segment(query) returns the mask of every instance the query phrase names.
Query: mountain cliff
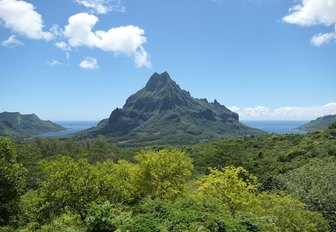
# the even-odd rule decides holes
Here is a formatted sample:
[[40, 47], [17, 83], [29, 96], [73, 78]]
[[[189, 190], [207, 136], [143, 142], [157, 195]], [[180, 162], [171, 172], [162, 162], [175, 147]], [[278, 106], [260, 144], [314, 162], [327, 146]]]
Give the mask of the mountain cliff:
[[328, 115], [326, 116], [320, 117], [307, 123], [303, 125], [298, 127], [297, 129], [305, 131], [313, 131], [325, 129], [329, 127], [332, 124], [336, 122], [336, 115]]
[[40, 119], [34, 114], [30, 114], [24, 115], [17, 112], [12, 113], [8, 112], [0, 113], [0, 136], [13, 138], [14, 139], [22, 139], [27, 138], [47, 132], [50, 132], [64, 130], [65, 128], [61, 126], [50, 121], [45, 121]]
[[236, 136], [260, 134], [264, 132], [259, 130], [250, 128], [244, 125], [239, 122], [238, 114], [231, 111], [217, 101], [210, 103], [205, 99], [198, 99], [191, 97], [190, 93], [182, 89], [172, 80], [167, 72], [160, 74], [154, 73], [149, 80], [144, 88], [129, 97], [122, 109], [118, 108], [113, 110], [109, 118], [99, 123], [97, 127], [90, 129], [79, 135], [81, 137], [92, 137], [101, 134], [109, 138], [109, 140], [123, 144], [141, 145], [160, 144], [187, 144]]

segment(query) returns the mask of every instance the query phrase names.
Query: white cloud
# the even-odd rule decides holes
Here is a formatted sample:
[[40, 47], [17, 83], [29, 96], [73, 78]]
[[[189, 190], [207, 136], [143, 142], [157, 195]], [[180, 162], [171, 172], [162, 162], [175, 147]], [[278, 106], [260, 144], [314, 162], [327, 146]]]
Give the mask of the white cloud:
[[[300, 3], [292, 7], [289, 11], [289, 15], [283, 17], [284, 22], [301, 26], [307, 26], [318, 25], [331, 26], [336, 24], [336, 0], [294, 0]], [[314, 36], [311, 41], [314, 45], [318, 46], [336, 39], [336, 32], [330, 32], [332, 33], [319, 34]]]
[[68, 25], [65, 26], [64, 35], [68, 40], [68, 44], [72, 47], [76, 47], [85, 46], [93, 48], [98, 48], [104, 51], [111, 52], [115, 54], [124, 54], [133, 58], [137, 66], [140, 67], [144, 66], [149, 68], [151, 65], [148, 55], [143, 46], [147, 40], [144, 34], [144, 30], [136, 26], [131, 25], [112, 28], [107, 31], [100, 30], [96, 31], [92, 31], [93, 28], [98, 21], [96, 16], [85, 13], [80, 13], [70, 17], [68, 21]]
[[54, 67], [57, 66], [62, 65], [62, 63], [55, 59], [51, 59], [53, 60], [47, 62], [50, 67]]
[[62, 41], [58, 42], [57, 41], [54, 45], [64, 51], [71, 51], [71, 46], [69, 46], [66, 42]]
[[14, 32], [19, 33], [31, 39], [40, 39], [49, 40], [54, 37], [52, 33], [43, 31], [43, 21], [41, 15], [35, 11], [35, 7], [31, 4], [24, 1], [16, 0], [0, 0], [0, 20], [6, 28], [8, 28]]
[[75, 2], [85, 7], [90, 9], [95, 12], [99, 14], [106, 14], [106, 13], [114, 11], [115, 12], [125, 12], [125, 7], [122, 5], [121, 0], [75, 0]]
[[250, 116], [250, 117], [254, 117], [265, 116], [269, 114], [270, 113], [270, 109], [266, 107], [262, 106], [257, 106], [255, 107], [249, 107], [244, 109], [244, 113]]
[[323, 33], [325, 34], [321, 33], [316, 35], [312, 37], [311, 42], [312, 44], [316, 46], [320, 46], [324, 44], [328, 43], [333, 40], [336, 40], [336, 30], [335, 32], [327, 33]]
[[293, 24], [304, 26], [318, 25], [320, 24], [328, 26], [336, 24], [336, 0], [297, 0], [301, 3], [290, 8], [290, 15], [283, 17], [284, 21]]
[[237, 106], [230, 106], [232, 107], [228, 107], [228, 109], [234, 112], [239, 113], [240, 112], [240, 108]]
[[68, 25], [65, 26], [64, 35], [69, 40], [69, 44], [73, 47], [86, 46], [90, 47], [94, 47], [99, 41], [99, 39], [92, 30], [92, 29], [97, 22], [98, 22], [98, 18], [96, 16], [85, 13], [80, 13], [70, 17], [68, 20]]
[[240, 118], [245, 119], [253, 119], [257, 120], [260, 119], [276, 120], [280, 119], [291, 120], [309, 120], [314, 119], [321, 116], [327, 115], [331, 115], [336, 114], [336, 102], [332, 102], [321, 106], [311, 106], [305, 107], [289, 106], [285, 106], [274, 109], [268, 108], [264, 106], [250, 107], [244, 108], [242, 109], [236, 106], [229, 107], [229, 109], [239, 114]]
[[16, 47], [17, 46], [23, 45], [24, 44], [20, 41], [16, 39], [16, 35], [10, 35], [8, 39], [1, 42], [1, 45], [5, 47], [12, 48]]
[[94, 58], [90, 57], [86, 57], [79, 65], [81, 68], [86, 69], [97, 69], [99, 68], [97, 62], [98, 61]]

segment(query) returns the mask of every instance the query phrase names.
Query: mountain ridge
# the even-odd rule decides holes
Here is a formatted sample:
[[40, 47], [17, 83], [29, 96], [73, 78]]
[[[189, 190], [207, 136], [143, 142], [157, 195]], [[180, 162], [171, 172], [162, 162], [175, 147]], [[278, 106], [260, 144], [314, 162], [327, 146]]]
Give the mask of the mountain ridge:
[[322, 130], [327, 128], [332, 124], [336, 122], [336, 114], [334, 115], [328, 115], [320, 117], [305, 124], [298, 127], [297, 128], [297, 129], [305, 131], [311, 131]]
[[46, 132], [50, 132], [64, 130], [67, 129], [59, 125], [48, 120], [42, 120], [35, 114], [22, 114], [18, 112], [2, 112], [0, 115], [0, 136], [7, 137], [15, 139], [23, 139], [38, 135]]
[[80, 137], [92, 137], [101, 134], [109, 138], [109, 140], [123, 144], [137, 144], [141, 145], [162, 144], [185, 144], [246, 135], [262, 134], [263, 132], [259, 130], [250, 128], [240, 123], [238, 114], [231, 111], [217, 101], [210, 103], [205, 99], [201, 99], [193, 98], [188, 91], [182, 90], [176, 82], [172, 80], [167, 72], [160, 73], [162, 74], [155, 73], [151, 76], [144, 88], [131, 95], [126, 101], [123, 108], [117, 108], [113, 110], [108, 120], [104, 120], [96, 127], [79, 134]]

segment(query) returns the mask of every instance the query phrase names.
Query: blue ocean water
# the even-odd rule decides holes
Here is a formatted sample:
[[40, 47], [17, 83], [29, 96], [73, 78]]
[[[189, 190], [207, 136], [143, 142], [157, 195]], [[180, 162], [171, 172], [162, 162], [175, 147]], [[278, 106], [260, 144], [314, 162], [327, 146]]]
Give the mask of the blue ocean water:
[[54, 122], [68, 129], [65, 130], [56, 132], [50, 132], [44, 133], [38, 136], [47, 137], [51, 137], [62, 136], [72, 134], [77, 132], [83, 130], [96, 126], [99, 121], [56, 121]]
[[263, 130], [271, 133], [284, 134], [305, 134], [306, 132], [298, 130], [295, 129], [295, 128], [304, 124], [308, 122], [309, 121], [299, 121], [279, 120], [242, 120], [241, 122], [250, 127], [251, 127]]
[[[305, 134], [304, 131], [295, 130], [296, 127], [302, 125], [309, 121], [294, 121], [278, 120], [274, 121], [266, 120], [242, 120], [241, 122], [248, 126], [266, 131], [271, 133], [286, 134]], [[77, 132], [83, 130], [96, 126], [99, 121], [55, 121], [59, 124], [68, 129], [67, 130], [56, 132], [52, 132], [44, 133], [38, 136], [49, 137], [62, 136], [72, 134]]]

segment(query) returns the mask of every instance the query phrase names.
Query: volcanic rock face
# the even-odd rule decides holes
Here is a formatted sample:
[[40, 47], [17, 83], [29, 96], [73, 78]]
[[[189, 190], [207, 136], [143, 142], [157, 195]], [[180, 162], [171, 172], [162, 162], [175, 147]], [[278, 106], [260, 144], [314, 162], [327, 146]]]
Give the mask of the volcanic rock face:
[[172, 80], [167, 72], [160, 74], [154, 73], [149, 80], [144, 88], [129, 97], [122, 109], [117, 108], [113, 110], [108, 120], [104, 120], [98, 127], [87, 131], [83, 136], [95, 136], [99, 134], [103, 134], [111, 140], [117, 142], [135, 145], [158, 144], [184, 144], [236, 136], [258, 134], [262, 133], [261, 131], [247, 127], [239, 122], [238, 115], [216, 101], [210, 104], [206, 99], [198, 99], [191, 97], [190, 93], [182, 89]]

